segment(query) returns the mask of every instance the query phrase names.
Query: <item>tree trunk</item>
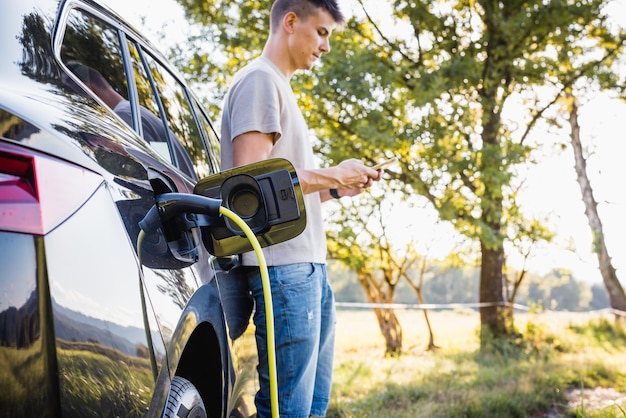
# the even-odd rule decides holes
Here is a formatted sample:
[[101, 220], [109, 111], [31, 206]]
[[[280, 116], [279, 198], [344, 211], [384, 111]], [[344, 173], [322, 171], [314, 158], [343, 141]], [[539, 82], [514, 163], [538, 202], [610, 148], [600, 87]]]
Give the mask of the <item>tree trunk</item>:
[[401, 326], [397, 317], [392, 309], [385, 309], [375, 308], [374, 312], [377, 318], [381, 332], [385, 340], [385, 356], [398, 357], [402, 352], [402, 340], [403, 338]]
[[480, 289], [479, 293], [481, 306], [480, 308], [481, 330], [481, 347], [492, 338], [501, 336], [506, 334], [506, 330], [503, 312], [503, 279], [502, 275], [504, 255], [504, 249], [500, 247], [496, 249], [491, 249], [481, 243], [481, 248], [482, 254], [481, 258]]
[[[414, 283], [405, 271], [403, 271], [402, 275], [414, 291], [417, 297], [419, 305], [424, 305], [425, 303], [422, 292], [422, 287], [424, 279], [426, 268], [426, 260], [424, 257], [421, 265], [418, 284]], [[434, 342], [434, 335], [428, 314], [428, 310], [423, 308], [422, 310], [427, 327], [429, 336], [428, 344], [426, 350], [429, 351], [438, 348]]]
[[[481, 252], [481, 263], [479, 297], [481, 305], [480, 310], [481, 327], [480, 332], [481, 349], [485, 348], [491, 340], [506, 335], [506, 329], [503, 312], [503, 271], [505, 254], [503, 244], [502, 224], [503, 220], [503, 186], [507, 181], [500, 171], [504, 160], [503, 150], [498, 131], [501, 121], [496, 89], [484, 88], [481, 93], [484, 116], [483, 130], [481, 135], [483, 142], [481, 168], [484, 191], [480, 204], [482, 213], [480, 218], [481, 232], [480, 238]], [[503, 75], [496, 72], [484, 77], [491, 80], [489, 84], [495, 80], [502, 80]], [[495, 67], [490, 71], [496, 71]]]
[[[429, 339], [427, 347], [427, 351], [433, 350], [438, 348], [434, 342], [434, 335], [430, 321], [428, 315], [428, 309], [422, 309], [425, 321], [428, 329]], [[424, 305], [424, 299], [422, 294], [421, 287], [417, 287], [419, 288], [414, 288], [420, 305]]]
[[520, 272], [518, 277], [514, 279], [510, 295], [507, 295], [507, 305], [504, 310], [504, 319], [507, 333], [511, 334], [514, 330], [514, 306], [516, 297], [522, 282], [526, 274], [526, 270], [524, 266], [524, 269]]
[[616, 271], [612, 264], [604, 238], [603, 227], [597, 209], [597, 202], [593, 195], [593, 191], [588, 178], [586, 168], [586, 160], [583, 153], [580, 137], [580, 128], [578, 122], [578, 108], [574, 96], [568, 94], [570, 116], [569, 114], [569, 120], [571, 131], [570, 136], [575, 158], [575, 167], [577, 175], [577, 181], [580, 187], [582, 195], [582, 199], [585, 205], [585, 211], [592, 234], [593, 240], [593, 251], [598, 256], [599, 266], [603, 281], [609, 296], [610, 304], [614, 311], [617, 319], [626, 320], [626, 296], [622, 287], [617, 277]]
[[[374, 310], [379, 326], [379, 328], [385, 340], [385, 356], [396, 356], [402, 353], [403, 334], [401, 326], [398, 319], [393, 310], [387, 309], [375, 308]], [[367, 298], [370, 303], [394, 303], [393, 291], [384, 292], [376, 282], [374, 276], [368, 273], [357, 272], [357, 277], [366, 293]]]

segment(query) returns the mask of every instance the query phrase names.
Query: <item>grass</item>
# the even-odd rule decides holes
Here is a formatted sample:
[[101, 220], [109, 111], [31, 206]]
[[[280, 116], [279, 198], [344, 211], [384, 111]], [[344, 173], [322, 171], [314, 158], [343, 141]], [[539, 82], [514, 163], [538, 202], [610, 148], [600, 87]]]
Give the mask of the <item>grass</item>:
[[[384, 358], [384, 342], [371, 311], [339, 311], [335, 361], [334, 388], [328, 418], [504, 417], [626, 417], [624, 406], [626, 387], [626, 334], [609, 320], [580, 314], [516, 314], [516, 323], [524, 338], [500, 345], [488, 353], [480, 353], [478, 336], [479, 318], [475, 312], [431, 312], [430, 317], [438, 350], [423, 351], [427, 344], [427, 334], [421, 311], [397, 311], [403, 326], [405, 354], [397, 358]], [[587, 395], [597, 393], [600, 388], [604, 395], [600, 402]]]

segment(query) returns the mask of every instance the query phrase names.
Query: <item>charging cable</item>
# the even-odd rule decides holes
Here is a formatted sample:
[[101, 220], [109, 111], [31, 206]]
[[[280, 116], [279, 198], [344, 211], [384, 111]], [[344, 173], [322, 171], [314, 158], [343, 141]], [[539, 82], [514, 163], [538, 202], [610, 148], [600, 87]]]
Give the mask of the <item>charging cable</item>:
[[[265, 258], [260, 243], [250, 227], [234, 212], [225, 207], [220, 205], [219, 214], [233, 221], [244, 233], [251, 244], [258, 260], [264, 295], [267, 336], [266, 334], [269, 373], [270, 399], [272, 418], [279, 418], [279, 412], [277, 378], [275, 345], [273, 304], [268, 270]], [[205, 213], [213, 213], [219, 201], [195, 195], [169, 194], [175, 198], [167, 202], [171, 209], [175, 206], [181, 212], [187, 211]], [[137, 242], [137, 251], [141, 267], [141, 245], [143, 241], [146, 229], [150, 230], [150, 227], [156, 228], [157, 214], [164, 206], [155, 205], [139, 224], [140, 230]], [[171, 214], [178, 210], [170, 210]], [[143, 298], [143, 290], [141, 293]]]
[[279, 412], [276, 363], [273, 308], [271, 290], [267, 265], [260, 243], [249, 226], [235, 213], [227, 208], [221, 206], [219, 210], [221, 214], [234, 222], [245, 234], [252, 246], [258, 260], [261, 276], [264, 295], [266, 324], [267, 332], [266, 336], [270, 386], [270, 402], [272, 413], [272, 418], [279, 418]]

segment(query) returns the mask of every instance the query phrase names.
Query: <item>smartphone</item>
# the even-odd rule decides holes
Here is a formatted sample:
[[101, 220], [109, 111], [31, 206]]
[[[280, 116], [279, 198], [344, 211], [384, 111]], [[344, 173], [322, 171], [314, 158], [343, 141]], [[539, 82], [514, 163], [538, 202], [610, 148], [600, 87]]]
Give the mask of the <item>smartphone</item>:
[[394, 157], [387, 160], [381, 162], [371, 167], [371, 168], [376, 170], [378, 169], [382, 169], [386, 168], [391, 165], [397, 162], [398, 161], [398, 157]]

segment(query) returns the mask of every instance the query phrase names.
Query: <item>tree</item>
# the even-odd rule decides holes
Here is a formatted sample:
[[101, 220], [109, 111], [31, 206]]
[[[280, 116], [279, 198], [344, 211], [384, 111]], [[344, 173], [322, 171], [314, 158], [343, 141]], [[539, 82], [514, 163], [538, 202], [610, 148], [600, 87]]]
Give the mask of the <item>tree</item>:
[[[537, 250], [538, 244], [545, 241], [549, 241], [554, 237], [553, 233], [543, 226], [537, 221], [530, 222], [524, 220], [524, 223], [516, 223], [512, 222], [509, 226], [510, 231], [509, 240], [515, 248], [521, 255], [523, 260], [521, 269], [512, 269], [505, 265], [504, 267], [505, 295], [507, 303], [505, 314], [505, 320], [508, 332], [514, 331], [514, 306], [518, 293], [523, 282], [527, 275], [526, 265], [533, 252]], [[524, 218], [520, 216], [514, 218], [518, 220], [523, 220]], [[513, 207], [516, 211], [519, 207], [514, 203]]]
[[603, 285], [599, 284], [595, 284], [591, 286], [591, 290], [592, 298], [590, 304], [590, 308], [596, 310], [605, 309], [610, 306], [610, 303], [606, 289]]
[[[425, 303], [422, 290], [425, 276], [426, 273], [427, 261], [425, 257], [423, 257], [419, 270], [418, 279], [414, 281], [405, 269], [402, 275], [406, 280], [415, 293], [418, 301], [420, 305], [424, 305]], [[438, 348], [434, 341], [434, 335], [428, 314], [428, 310], [426, 308], [422, 308], [422, 310], [427, 328], [429, 337], [427, 347], [427, 351], [429, 351]]]
[[[581, 71], [563, 73], [559, 63], [560, 57], [575, 54], [580, 43], [595, 41], [600, 48], [610, 40], [620, 43], [606, 29], [606, 17], [601, 12], [606, 0], [554, 1], [530, 0], [462, 0], [444, 3], [427, 0], [396, 0], [386, 3], [392, 6], [390, 21], [377, 21], [367, 11], [372, 4], [358, 0], [363, 11], [350, 19], [343, 34], [334, 39], [334, 52], [325, 56], [316, 72], [299, 74], [296, 87], [305, 115], [319, 138], [317, 146], [328, 163], [355, 156], [374, 162], [383, 154], [401, 156], [402, 171], [389, 173], [402, 184], [406, 195], [418, 194], [428, 200], [443, 220], [452, 223], [457, 230], [474, 241], [481, 254], [480, 268], [481, 336], [506, 336], [508, 332], [504, 319], [503, 272], [508, 225], [512, 222], [524, 223], [514, 208], [515, 168], [528, 162], [533, 148], [527, 139], [542, 114], [558, 100], [564, 85], [570, 85], [582, 76]], [[218, 43], [226, 59], [219, 67], [212, 66], [206, 54], [196, 47], [188, 69], [202, 80], [208, 75], [231, 73], [260, 51], [267, 32], [269, 1], [225, 0], [210, 3], [199, 0], [179, 0], [191, 21], [202, 24], [202, 38]], [[512, 104], [512, 99], [521, 99], [525, 102], [511, 119], [504, 113]], [[597, 62], [596, 55], [580, 57], [581, 68], [593, 68]], [[537, 90], [553, 82], [547, 96]]]
[[585, 211], [593, 237], [593, 251], [597, 256], [601, 275], [608, 294], [611, 307], [614, 311], [616, 320], [626, 321], [626, 295], [617, 275], [616, 270], [612, 263], [604, 237], [603, 226], [597, 209], [598, 203], [593, 194], [593, 190], [587, 174], [586, 163], [580, 136], [580, 127], [578, 123], [578, 106], [575, 98], [570, 92], [565, 99], [569, 115], [570, 137], [575, 159], [575, 167], [583, 201], [585, 205]]
[[[596, 28], [589, 28], [594, 34], [593, 41], [577, 44], [570, 50], [559, 52], [560, 80], [562, 94], [560, 100], [569, 128], [569, 141], [573, 151], [576, 176], [585, 208], [585, 212], [592, 235], [592, 252], [597, 255], [601, 275], [617, 320], [626, 320], [626, 295], [611, 260], [605, 239], [604, 230], [598, 211], [598, 205], [587, 171], [587, 160], [581, 139], [581, 128], [579, 124], [579, 112], [578, 95], [583, 96], [591, 92], [604, 90], [622, 94], [622, 98], [626, 100], [626, 76], [621, 69], [624, 65], [623, 54], [626, 47], [626, 30], [612, 30], [609, 26], [601, 25]], [[597, 56], [591, 63], [581, 59], [581, 56]]]
[[[393, 304], [395, 300], [395, 291], [400, 280], [405, 277], [419, 257], [414, 251], [410, 251], [410, 242], [404, 251], [396, 250], [387, 235], [381, 202], [384, 196], [366, 196], [360, 197], [358, 205], [341, 205], [335, 214], [336, 220], [327, 232], [330, 257], [339, 261], [356, 273], [358, 280], [365, 292], [368, 302], [375, 304]], [[373, 310], [385, 341], [385, 356], [396, 356], [402, 353], [403, 334], [401, 325], [393, 309], [377, 306]]]
[[578, 311], [583, 308], [587, 308], [592, 295], [590, 289], [580, 282], [576, 281], [569, 271], [564, 271], [554, 270], [552, 273], [557, 282], [550, 290], [550, 295], [549, 297], [552, 310], [553, 309], [572, 311]]

